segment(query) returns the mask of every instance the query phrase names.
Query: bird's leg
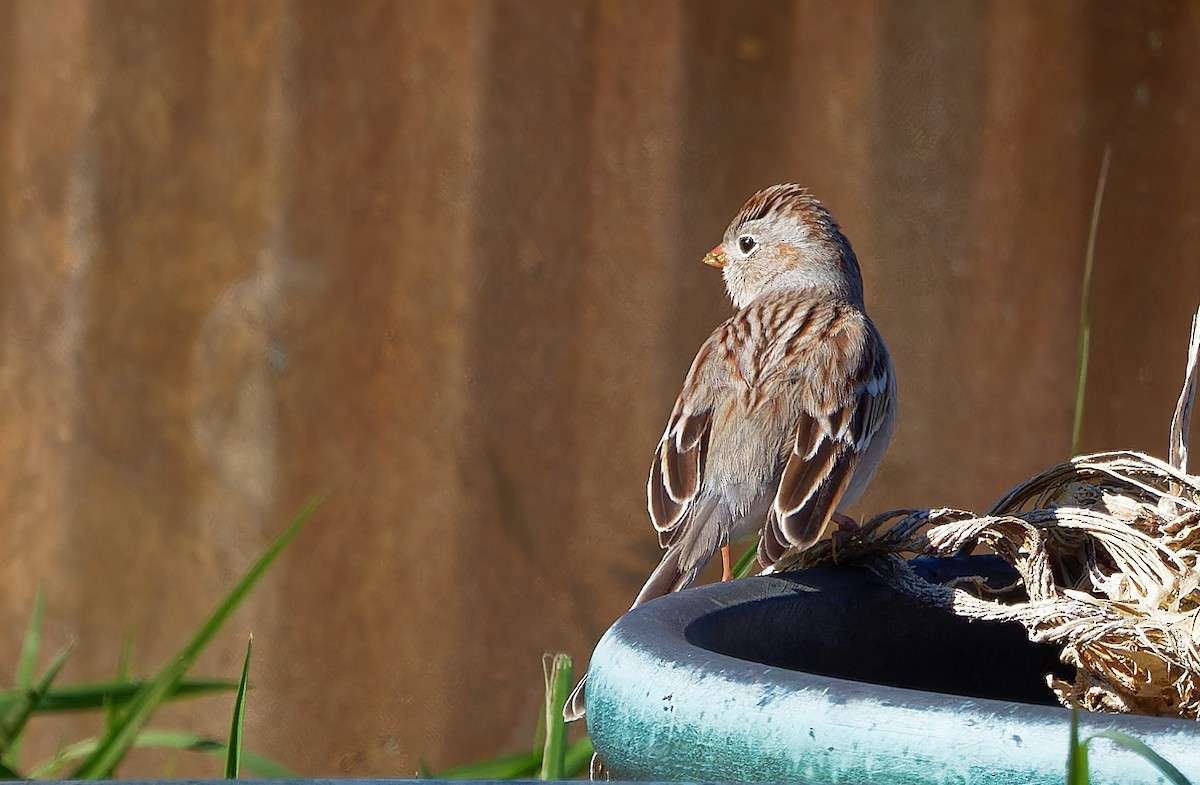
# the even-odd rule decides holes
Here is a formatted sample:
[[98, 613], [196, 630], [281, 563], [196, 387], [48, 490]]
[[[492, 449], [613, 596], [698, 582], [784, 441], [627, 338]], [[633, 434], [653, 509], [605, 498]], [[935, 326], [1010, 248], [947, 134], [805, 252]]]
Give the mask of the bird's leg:
[[722, 564], [723, 570], [722, 581], [727, 581], [732, 580], [733, 576], [731, 566], [731, 560], [730, 545], [727, 544], [721, 548]]
[[839, 550], [849, 547], [851, 541], [860, 529], [859, 524], [852, 518], [835, 511], [830, 518], [836, 527], [831, 536], [831, 547], [832, 557], [835, 564], [839, 564]]

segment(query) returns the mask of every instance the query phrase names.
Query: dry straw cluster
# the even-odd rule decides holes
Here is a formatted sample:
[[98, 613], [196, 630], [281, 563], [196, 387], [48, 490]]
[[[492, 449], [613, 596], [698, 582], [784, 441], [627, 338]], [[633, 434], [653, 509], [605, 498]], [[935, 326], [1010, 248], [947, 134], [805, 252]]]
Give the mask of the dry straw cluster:
[[[901, 590], [970, 618], [1021, 622], [1032, 640], [1060, 645], [1062, 660], [1078, 669], [1074, 683], [1047, 677], [1063, 704], [1074, 702], [1089, 710], [1200, 718], [1200, 477], [1187, 474], [1187, 433], [1197, 385], [1197, 362], [1200, 357], [1200, 311], [1193, 321], [1185, 384], [1171, 426], [1170, 462], [1128, 451], [1081, 456], [1043, 472], [1008, 493], [985, 515], [949, 509], [900, 510], [878, 515], [850, 534], [843, 533], [799, 556], [790, 568], [832, 562], [861, 562]], [[948, 556], [969, 552], [995, 552], [1016, 569], [1020, 582], [1001, 593], [988, 589], [981, 580], [959, 581], [952, 585], [931, 584], [915, 574], [901, 554]]]

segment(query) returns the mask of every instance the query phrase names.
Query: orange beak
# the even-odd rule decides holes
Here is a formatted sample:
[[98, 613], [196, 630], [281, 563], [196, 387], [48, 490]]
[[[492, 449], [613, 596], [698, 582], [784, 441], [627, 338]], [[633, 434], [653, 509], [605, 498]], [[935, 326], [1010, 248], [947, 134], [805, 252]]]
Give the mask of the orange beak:
[[717, 246], [702, 258], [704, 264], [718, 268], [722, 268], [726, 265], [727, 261], [725, 250], [723, 244]]

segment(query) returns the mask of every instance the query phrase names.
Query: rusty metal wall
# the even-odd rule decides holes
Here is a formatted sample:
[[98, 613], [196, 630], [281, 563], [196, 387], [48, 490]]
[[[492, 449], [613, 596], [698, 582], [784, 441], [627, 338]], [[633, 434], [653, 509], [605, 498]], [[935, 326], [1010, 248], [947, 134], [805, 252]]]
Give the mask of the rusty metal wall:
[[[1136, 448], [1164, 454], [1200, 272], [1200, 5], [1170, 2], [559, 2], [201, 2], [0, 0], [0, 630], [0, 673], [10, 673], [37, 586], [48, 591], [48, 646], [76, 640], [67, 680], [111, 675], [127, 630], [143, 674], [178, 647], [223, 591], [309, 496], [324, 493], [322, 509], [201, 665], [205, 674], [236, 674], [247, 632], [257, 641], [246, 743], [307, 775], [404, 776], [526, 746], [534, 731], [543, 650], [586, 654], [658, 557], [643, 504], [646, 463], [696, 347], [729, 310], [719, 278], [697, 262], [750, 192], [779, 180], [807, 183], [839, 216], [863, 263], [869, 308], [890, 342], [901, 382], [902, 416], [892, 450], [859, 512], [903, 506], [985, 507], [1011, 485], [1069, 454], [1080, 282], [1097, 172], [1105, 144], [1114, 150], [1095, 259], [1093, 354], [1083, 449]], [[213, 699], [169, 711], [161, 723], [224, 734], [229, 701]], [[217, 772], [188, 758], [138, 756], [126, 776]], [[37, 739], [36, 753], [90, 727], [75, 720]]]

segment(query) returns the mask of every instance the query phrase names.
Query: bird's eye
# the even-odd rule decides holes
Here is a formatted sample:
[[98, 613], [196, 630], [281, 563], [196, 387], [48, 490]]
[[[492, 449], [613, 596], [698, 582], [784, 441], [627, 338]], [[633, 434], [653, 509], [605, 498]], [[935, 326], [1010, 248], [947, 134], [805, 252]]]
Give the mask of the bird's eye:
[[745, 255], [747, 255], [753, 251], [757, 244], [755, 239], [749, 235], [743, 235], [738, 238], [738, 246], [741, 252]]

